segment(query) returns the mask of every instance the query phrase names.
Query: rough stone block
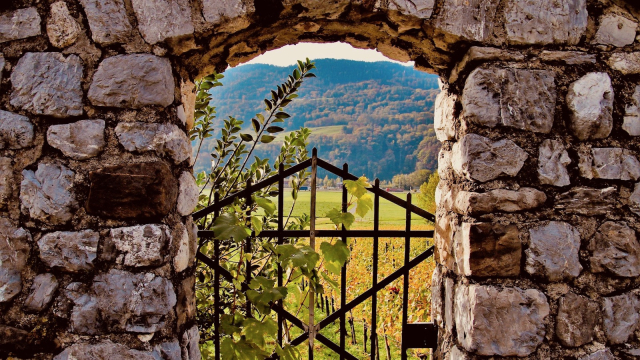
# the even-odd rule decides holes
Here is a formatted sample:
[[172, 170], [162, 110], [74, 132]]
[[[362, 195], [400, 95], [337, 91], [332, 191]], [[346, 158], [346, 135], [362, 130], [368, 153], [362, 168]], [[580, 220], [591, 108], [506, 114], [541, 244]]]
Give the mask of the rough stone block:
[[131, 349], [125, 345], [113, 343], [109, 340], [105, 340], [95, 344], [80, 343], [72, 345], [53, 358], [55, 360], [106, 360], [116, 355], [118, 360], [152, 360], [165, 359], [157, 352], [150, 352]]
[[20, 197], [23, 206], [29, 213], [31, 217], [50, 225], [60, 225], [68, 223], [72, 218], [78, 206], [74, 186], [75, 173], [62, 165], [58, 164], [50, 164], [40, 163], [36, 171], [28, 170], [23, 170], [23, 179], [21, 184]]
[[181, 282], [177, 289], [177, 303], [176, 307], [177, 321], [177, 328], [183, 328], [185, 324], [193, 323], [196, 319], [196, 294], [195, 296], [196, 281], [195, 276], [190, 276], [181, 281]]
[[445, 37], [444, 42], [453, 42], [457, 40], [463, 40], [483, 42], [487, 42], [493, 32], [494, 22], [496, 16], [497, 2], [490, 0], [472, 0], [468, 1], [456, 0], [445, 0], [438, 16], [433, 23], [436, 31]]
[[578, 51], [557, 51], [545, 50], [540, 53], [539, 57], [542, 61], [549, 62], [561, 62], [568, 65], [595, 64], [597, 60], [596, 55]]
[[467, 79], [463, 92], [462, 101], [464, 119], [482, 126], [494, 127], [500, 124], [508, 127], [542, 133], [549, 133], [553, 125], [557, 93], [554, 74], [549, 71], [539, 70], [505, 69], [491, 68], [493, 69], [475, 69]]
[[451, 349], [449, 355], [448, 360], [469, 360], [469, 357], [456, 346], [454, 345]]
[[391, 0], [389, 3], [389, 9], [393, 10], [397, 10], [405, 14], [415, 16], [420, 18], [427, 19], [431, 17], [435, 4], [435, 0]]
[[599, 323], [598, 314], [599, 307], [597, 303], [583, 296], [576, 295], [572, 293], [568, 293], [559, 300], [559, 304], [558, 313], [556, 321], [556, 334], [563, 345], [569, 347], [578, 347], [591, 342], [594, 338], [596, 328]]
[[60, 1], [51, 5], [50, 14], [47, 20], [47, 34], [52, 45], [58, 48], [63, 48], [71, 45], [76, 42], [77, 39], [81, 32], [80, 24], [70, 15], [69, 10], [65, 2]]
[[434, 122], [434, 127], [436, 134], [438, 140], [442, 142], [455, 139], [456, 134], [454, 113], [457, 96], [448, 93], [445, 89], [438, 94], [435, 101]]
[[8, 326], [4, 325], [0, 325], [0, 345], [6, 346], [10, 346], [14, 347], [23, 345], [29, 334], [27, 331], [13, 327]]
[[629, 135], [634, 136], [640, 136], [640, 85], [637, 85], [634, 93], [630, 99], [626, 106], [624, 120], [622, 127]]
[[146, 42], [152, 45], [170, 39], [185, 37], [194, 33], [194, 28], [191, 18], [191, 8], [188, 0], [132, 0], [132, 5], [137, 17], [139, 30]]
[[443, 322], [444, 318], [444, 280], [445, 280], [441, 266], [436, 265], [432, 275], [431, 290], [431, 319], [438, 327], [442, 328], [444, 324]]
[[115, 260], [119, 264], [132, 267], [158, 266], [162, 265], [172, 240], [171, 233], [166, 225], [153, 224], [111, 229], [108, 241], [108, 245], [105, 245], [105, 256]]
[[92, 270], [97, 254], [99, 239], [99, 233], [91, 230], [84, 230], [76, 232], [55, 232], [47, 234], [41, 237], [38, 243], [40, 258], [48, 267], [62, 270], [68, 272], [74, 273]]
[[640, 52], [633, 52], [629, 53], [616, 53], [612, 54], [607, 62], [612, 69], [619, 71], [624, 75], [639, 74], [640, 72]]
[[31, 235], [26, 229], [14, 227], [10, 220], [6, 218], [0, 218], [0, 303], [9, 301], [18, 294], [19, 294], [22, 288], [22, 280], [21, 273], [25, 266], [29, 255], [30, 249]]
[[0, 43], [36, 36], [41, 34], [41, 19], [35, 7], [30, 7], [16, 10], [0, 16]]
[[608, 348], [606, 349], [599, 350], [589, 355], [580, 358], [579, 360], [615, 360], [614, 356]]
[[468, 134], [453, 146], [452, 153], [452, 168], [460, 175], [464, 175], [467, 179], [483, 182], [495, 179], [501, 176], [508, 176], [512, 177], [518, 174], [528, 156], [526, 152], [515, 144], [513, 141], [505, 139], [493, 142], [489, 139], [476, 134]]
[[182, 226], [181, 228], [178, 249], [173, 261], [174, 270], [178, 273], [183, 271], [187, 268], [192, 264], [192, 242], [188, 232], [186, 228]]
[[522, 248], [517, 225], [503, 225], [488, 223], [463, 223], [461, 227], [461, 246], [456, 247], [457, 251], [462, 251], [456, 257], [461, 274], [466, 276], [487, 277], [499, 276], [503, 277], [518, 276], [520, 273], [522, 253]]
[[613, 110], [614, 92], [609, 75], [606, 73], [589, 73], [570, 85], [567, 97], [567, 105], [570, 110], [570, 127], [574, 135], [580, 140], [601, 139], [608, 137], [611, 132], [613, 124], [612, 112]]
[[511, 51], [493, 47], [471, 46], [460, 62], [458, 62], [451, 72], [449, 79], [449, 83], [454, 83], [459, 79], [461, 74], [473, 66], [473, 64], [492, 61], [523, 61], [526, 59], [525, 55], [518, 51]]
[[247, 14], [247, 10], [242, 0], [203, 0], [203, 14], [207, 22], [216, 23], [220, 22], [224, 16], [230, 19]]
[[635, 231], [629, 227], [625, 222], [619, 222], [607, 221], [601, 225], [589, 245], [588, 249], [593, 254], [590, 260], [591, 268], [592, 272], [598, 273], [608, 271], [618, 276], [627, 277], [636, 277], [640, 275], [640, 244], [638, 243]]
[[175, 83], [172, 72], [170, 61], [167, 59], [148, 54], [132, 54], [130, 55], [119, 55], [108, 58], [102, 61], [94, 75], [88, 94], [89, 99], [93, 105], [136, 109], [151, 105], [157, 105], [165, 107], [173, 103], [174, 97]]
[[2, 74], [6, 64], [6, 62], [4, 57], [1, 53], [0, 55], [0, 85], [2, 82], [3, 78], [3, 74]]
[[629, 180], [636, 180], [640, 178], [640, 162], [634, 154], [626, 149], [616, 148], [592, 148], [590, 154], [581, 153], [579, 167], [581, 176], [591, 179], [595, 178], [600, 179]]
[[24, 307], [27, 311], [34, 312], [39, 312], [45, 309], [51, 301], [58, 287], [58, 282], [55, 276], [49, 273], [40, 274], [35, 277], [31, 288], [30, 294], [25, 301]]
[[547, 198], [544, 192], [531, 188], [522, 188], [516, 191], [501, 189], [493, 190], [483, 193], [477, 193], [465, 191], [461, 191], [457, 193], [454, 205], [454, 211], [463, 215], [477, 215], [498, 212], [515, 212], [534, 209], [545, 203]]
[[562, 142], [556, 140], [546, 139], [542, 143], [539, 149], [538, 168], [538, 173], [540, 184], [559, 186], [565, 186], [570, 185], [570, 179], [567, 167], [571, 162], [571, 160]]
[[108, 167], [90, 173], [91, 186], [87, 206], [87, 213], [104, 217], [124, 219], [136, 218], [143, 219], [151, 219], [165, 216], [172, 210], [176, 203], [178, 192], [178, 185], [176, 180], [173, 176], [169, 167], [164, 162], [153, 162], [151, 163], [127, 164]]
[[452, 215], [446, 215], [437, 218], [435, 223], [434, 240], [436, 247], [436, 252], [435, 257], [437, 262], [450, 270], [455, 270], [454, 240], [454, 237], [456, 232], [457, 224], [456, 225], [457, 219]]
[[127, 16], [125, 6], [123, 0], [79, 0], [84, 8], [91, 31], [93, 40], [99, 44], [106, 45], [117, 43], [127, 42], [131, 35], [132, 27]]
[[627, 293], [622, 295], [610, 297], [605, 297], [603, 301], [603, 328], [609, 344], [619, 344], [626, 343], [632, 335], [638, 328], [640, 321], [640, 300], [637, 295], [631, 293]]
[[66, 156], [78, 160], [84, 160], [99, 155], [106, 145], [104, 136], [105, 124], [105, 120], [83, 120], [70, 124], [56, 125], [50, 126], [47, 132], [47, 142], [53, 147], [60, 150]]
[[34, 137], [34, 128], [29, 118], [18, 114], [0, 110], [0, 149], [19, 149], [31, 146], [33, 145]]
[[579, 232], [573, 227], [565, 222], [552, 221], [547, 224], [529, 230], [530, 242], [529, 248], [525, 251], [526, 255], [526, 271], [532, 275], [542, 277], [552, 282], [572, 279], [578, 276], [582, 269], [579, 258], [580, 245], [581, 241]]
[[502, 289], [496, 287], [473, 284], [474, 285], [459, 285], [455, 292], [455, 320], [457, 331], [458, 342], [466, 350], [480, 355], [491, 356], [517, 356], [524, 357], [534, 352], [539, 345], [543, 342], [545, 334], [545, 319], [549, 313], [549, 305], [545, 296], [542, 292], [532, 289], [525, 290], [509, 287]]
[[179, 179], [180, 187], [180, 191], [177, 202], [177, 209], [180, 214], [184, 216], [187, 216], [191, 214], [197, 206], [200, 190], [191, 172], [184, 171], [181, 175]]
[[83, 73], [83, 67], [81, 59], [75, 55], [71, 55], [66, 58], [60, 53], [44, 53], [26, 53], [18, 62], [11, 76], [11, 80], [13, 88], [11, 95], [11, 105], [15, 106], [39, 115], [48, 115], [60, 118], [83, 115], [83, 92], [81, 84]]
[[599, 20], [600, 25], [594, 39], [594, 43], [598, 44], [611, 45], [618, 47], [623, 47], [632, 44], [635, 40], [638, 23], [625, 17], [612, 13], [601, 16]]
[[12, 162], [11, 158], [4, 157], [0, 157], [0, 209], [6, 207], [7, 204], [13, 192], [12, 189], [14, 181], [13, 169]]
[[165, 342], [160, 344], [155, 347], [154, 351], [160, 355], [162, 360], [182, 360], [181, 348], [178, 339], [171, 340], [173, 341]]
[[586, 187], [578, 187], [566, 192], [558, 195], [555, 204], [556, 210], [563, 211], [567, 213], [572, 213], [590, 216], [599, 215], [605, 215], [614, 208], [616, 201], [616, 196], [617, 191], [615, 187], [610, 187], [602, 189], [598, 189]]
[[119, 123], [116, 127], [115, 132], [119, 141], [127, 151], [136, 151], [141, 152], [154, 151], [160, 155], [168, 154], [176, 164], [180, 163], [191, 158], [192, 148], [188, 137], [183, 130], [173, 124], [150, 124], [138, 122], [132, 123]]
[[578, 44], [587, 27], [588, 19], [586, 0], [509, 0], [506, 5], [505, 14], [507, 39], [510, 44], [563, 44], [574, 45]]
[[190, 328], [183, 334], [182, 341], [182, 353], [183, 359], [188, 360], [201, 360], [201, 355], [200, 350], [198, 345], [200, 338], [198, 329], [196, 325]]
[[628, 203], [630, 210], [636, 214], [636, 215], [640, 216], [640, 183], [636, 183], [635, 186], [634, 191], [633, 191], [628, 199]]

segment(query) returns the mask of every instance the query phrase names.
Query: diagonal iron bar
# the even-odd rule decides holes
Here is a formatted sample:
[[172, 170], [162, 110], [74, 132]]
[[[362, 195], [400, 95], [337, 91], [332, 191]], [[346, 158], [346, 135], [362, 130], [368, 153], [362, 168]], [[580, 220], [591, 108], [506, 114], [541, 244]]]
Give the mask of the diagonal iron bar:
[[[434, 230], [412, 230], [410, 231], [402, 230], [330, 230], [320, 229], [315, 231], [315, 237], [331, 238], [336, 237], [355, 237], [362, 238], [385, 237], [404, 237], [408, 236], [414, 238], [432, 238], [434, 234]], [[310, 230], [264, 230], [255, 237], [264, 238], [275, 238], [281, 236], [287, 238], [310, 238]], [[202, 230], [198, 231], [198, 238], [215, 238], [214, 232], [210, 230]]]

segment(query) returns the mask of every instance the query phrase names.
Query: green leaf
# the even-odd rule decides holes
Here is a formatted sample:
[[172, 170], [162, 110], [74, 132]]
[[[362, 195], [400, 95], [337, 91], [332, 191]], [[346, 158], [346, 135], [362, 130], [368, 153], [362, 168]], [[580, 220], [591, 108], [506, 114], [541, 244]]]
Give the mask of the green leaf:
[[308, 73], [303, 77], [308, 78], [314, 78], [317, 76], [313, 73]]
[[371, 186], [367, 181], [367, 177], [362, 176], [357, 181], [349, 180], [344, 180], [344, 184], [349, 194], [350, 194], [358, 198], [367, 193], [366, 188]]
[[273, 104], [267, 99], [264, 99], [264, 103], [266, 104], [268, 110], [271, 110], [273, 108]]
[[356, 210], [356, 214], [363, 218], [365, 217], [369, 210], [373, 209], [373, 200], [370, 194], [364, 194], [358, 198], [357, 201]]
[[250, 142], [254, 140], [253, 139], [252, 135], [248, 134], [240, 134], [241, 139], [246, 142]]
[[268, 135], [263, 135], [261, 138], [261, 142], [266, 144], [271, 142], [277, 137]]
[[346, 229], [350, 229], [350, 225], [351, 226], [355, 220], [354, 215], [348, 212], [344, 213], [339, 210], [335, 208], [327, 212], [325, 216], [329, 218], [336, 226], [344, 225]]
[[295, 69], [293, 73], [294, 78], [295, 80], [299, 80], [301, 75], [300, 74], [299, 70], [297, 69]]
[[278, 112], [275, 116], [276, 118], [281, 119], [285, 119], [290, 118], [290, 115], [285, 112]]
[[254, 231], [256, 236], [258, 236], [262, 231], [263, 227], [263, 223], [260, 216], [251, 216], [251, 221], [252, 227]]
[[271, 126], [267, 128], [266, 131], [270, 133], [275, 133], [280, 132], [284, 130], [282, 127], [275, 126]]
[[342, 266], [344, 265], [349, 258], [350, 254], [349, 248], [347, 246], [342, 240], [337, 240], [333, 246], [330, 242], [323, 242], [320, 247], [320, 249], [324, 256], [325, 260], [324, 267], [329, 271], [337, 275], [340, 274]]
[[275, 214], [276, 207], [275, 203], [272, 201], [266, 198], [255, 196], [254, 195], [253, 200], [259, 207], [260, 207], [264, 209], [266, 214], [271, 215]]
[[263, 115], [261, 114], [256, 114], [256, 118], [258, 118], [259, 119], [261, 124], [265, 124], [264, 123], [265, 120]]
[[292, 267], [299, 268], [306, 274], [310, 274], [319, 260], [319, 254], [314, 251], [310, 246], [302, 246], [298, 247], [294, 245], [280, 245], [276, 248], [276, 252], [279, 256], [279, 260], [283, 266], [290, 264]]
[[321, 272], [321, 274], [324, 280], [333, 288], [336, 293], [338, 293], [340, 290], [339, 284], [328, 276], [325, 272]]
[[255, 132], [259, 132], [260, 128], [261, 127], [259, 122], [257, 121], [259, 120], [254, 119], [250, 120], [252, 121], [252, 125]]
[[248, 228], [241, 224], [235, 213], [224, 213], [214, 220], [214, 225], [211, 229], [214, 231], [214, 235], [216, 239], [222, 240], [229, 239], [233, 238], [236, 242], [240, 242], [249, 236], [250, 232]]
[[271, 334], [277, 334], [278, 329], [278, 325], [274, 320], [267, 316], [264, 321], [264, 322], [251, 318], [245, 320], [243, 324], [243, 333], [248, 341], [250, 341], [261, 347], [265, 347], [265, 341], [266, 335]]
[[302, 355], [297, 348], [298, 347], [292, 347], [292, 346], [288, 344], [283, 347], [280, 347], [280, 346], [276, 344], [276, 352], [279, 356], [281, 360], [296, 360], [301, 359]]

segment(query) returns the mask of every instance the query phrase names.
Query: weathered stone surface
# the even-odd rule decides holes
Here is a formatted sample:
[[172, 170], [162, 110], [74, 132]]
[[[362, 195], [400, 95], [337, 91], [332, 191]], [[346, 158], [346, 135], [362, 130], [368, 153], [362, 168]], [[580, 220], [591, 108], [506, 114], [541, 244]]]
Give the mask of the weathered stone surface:
[[93, 263], [97, 255], [99, 236], [98, 232], [90, 230], [84, 230], [76, 232], [55, 232], [43, 235], [38, 242], [40, 258], [48, 267], [74, 273], [93, 270]]
[[114, 258], [118, 264], [134, 267], [156, 266], [160, 266], [164, 261], [167, 250], [172, 240], [171, 234], [169, 228], [165, 225], [153, 224], [110, 229], [109, 246], [105, 246], [105, 252], [109, 252], [110, 258]]
[[615, 70], [619, 71], [625, 75], [636, 74], [640, 73], [640, 52], [632, 52], [630, 53], [616, 53], [611, 55], [608, 61], [609, 66]]
[[133, 54], [129, 55], [119, 55], [107, 58], [100, 64], [94, 76], [87, 96], [93, 105], [127, 108], [140, 108], [150, 105], [157, 105], [165, 107], [171, 104], [174, 99], [174, 88], [175, 84], [169, 60], [148, 54]]
[[539, 57], [542, 61], [551, 62], [561, 62], [568, 65], [572, 65], [589, 64], [587, 63], [595, 64], [597, 60], [596, 55], [578, 51], [557, 51], [545, 50], [540, 53]]
[[182, 229], [179, 241], [178, 250], [173, 260], [174, 270], [178, 273], [183, 271], [191, 265], [191, 240], [188, 232], [186, 228], [182, 228]]
[[590, 242], [588, 249], [593, 254], [590, 260], [591, 270], [596, 273], [608, 271], [618, 276], [627, 277], [635, 277], [640, 275], [640, 244], [638, 243], [635, 231], [629, 227], [625, 222], [619, 222], [607, 221], [601, 225], [596, 234]]
[[203, 0], [203, 14], [206, 21], [213, 23], [217, 23], [221, 21], [223, 17], [230, 18], [238, 17], [246, 14], [247, 10], [242, 0]]
[[10, 345], [15, 346], [23, 343], [26, 339], [29, 334], [29, 331], [22, 330], [17, 328], [4, 325], [0, 325], [0, 345]]
[[50, 15], [47, 20], [47, 34], [52, 45], [59, 48], [63, 48], [72, 45], [77, 39], [81, 31], [80, 24], [70, 15], [69, 10], [65, 2], [60, 1], [51, 5]]
[[454, 210], [458, 213], [464, 215], [476, 215], [497, 212], [515, 212], [533, 209], [538, 207], [545, 203], [547, 198], [544, 192], [531, 188], [522, 188], [516, 191], [501, 189], [493, 190], [483, 193], [477, 193], [465, 191], [461, 191], [457, 193], [454, 205]]
[[555, 208], [560, 211], [585, 215], [589, 216], [598, 215], [604, 215], [614, 208], [616, 200], [615, 197], [617, 191], [615, 187], [610, 187], [602, 189], [598, 189], [586, 187], [578, 187], [557, 196]]
[[82, 120], [74, 123], [50, 126], [47, 132], [47, 142], [53, 147], [62, 151], [65, 156], [78, 160], [84, 160], [99, 155], [105, 147], [105, 135], [104, 137], [105, 124], [105, 120]]
[[73, 345], [67, 348], [61, 353], [54, 357], [54, 360], [106, 360], [113, 359], [115, 355], [118, 360], [154, 360], [163, 359], [158, 352], [148, 352], [131, 349], [125, 345], [113, 343], [109, 339], [99, 343], [91, 344], [82, 343]]
[[566, 100], [567, 100], [567, 105], [570, 110], [570, 127], [576, 137], [581, 140], [598, 139], [606, 138], [611, 132], [613, 124], [612, 114], [614, 97], [614, 92], [609, 75], [606, 73], [589, 73], [570, 85]]
[[640, 183], [636, 183], [635, 186], [634, 191], [633, 191], [628, 199], [629, 204], [628, 204], [631, 211], [635, 213], [636, 215], [640, 216]]
[[59, 225], [68, 223], [72, 218], [78, 206], [73, 182], [75, 173], [62, 165], [58, 164], [51, 164], [39, 163], [37, 171], [27, 170], [23, 170], [23, 179], [21, 184], [20, 197], [23, 206], [29, 213], [31, 217], [51, 225]]
[[517, 225], [504, 225], [488, 223], [463, 223], [461, 227], [461, 236], [462, 246], [456, 247], [460, 254], [455, 254], [461, 274], [466, 276], [487, 277], [497, 276], [506, 277], [520, 275], [522, 248]]
[[18, 114], [0, 110], [0, 149], [20, 149], [33, 145], [34, 135], [34, 128], [29, 118]]
[[452, 215], [444, 215], [436, 218], [434, 234], [434, 241], [436, 249], [435, 258], [438, 263], [441, 264], [451, 271], [455, 269], [454, 238], [457, 226], [456, 221], [458, 220]]
[[131, 34], [132, 28], [127, 16], [123, 0], [79, 0], [84, 8], [91, 31], [93, 40], [98, 43], [105, 45], [127, 41]]
[[44, 53], [26, 53], [18, 62], [11, 76], [11, 80], [13, 88], [11, 95], [11, 105], [15, 106], [39, 115], [48, 115], [60, 118], [82, 115], [83, 111], [82, 99], [83, 95], [81, 84], [83, 73], [83, 67], [81, 59], [75, 55], [71, 55], [66, 58], [61, 53]]
[[598, 304], [583, 296], [576, 295], [572, 293], [568, 293], [559, 300], [558, 316], [556, 322], [556, 334], [563, 345], [569, 347], [578, 347], [591, 342], [594, 338], [596, 327], [599, 323], [597, 315], [599, 308]]
[[629, 135], [634, 136], [640, 136], [640, 85], [637, 85], [634, 93], [630, 99], [626, 106], [624, 120], [622, 127]]
[[431, 288], [431, 318], [434, 323], [439, 327], [443, 327], [444, 315], [444, 278], [442, 268], [441, 266], [436, 265], [432, 275]]
[[455, 120], [454, 113], [457, 96], [450, 94], [445, 90], [442, 90], [435, 99], [434, 122], [434, 127], [436, 134], [438, 140], [442, 142], [455, 139], [456, 132], [455, 127]]
[[389, 9], [393, 10], [397, 10], [405, 14], [415, 16], [420, 18], [427, 19], [431, 17], [435, 4], [435, 0], [390, 0], [389, 3]]
[[190, 215], [194, 210], [197, 204], [200, 190], [196, 183], [195, 179], [191, 173], [186, 171], [181, 174], [179, 179], [180, 187], [180, 191], [177, 202], [177, 209], [180, 214], [184, 216]]
[[90, 173], [91, 187], [87, 204], [87, 213], [112, 218], [132, 218], [149, 219], [163, 217], [171, 211], [176, 203], [178, 192], [178, 184], [166, 163], [160, 162], [128, 164], [107, 167]]
[[20, 39], [36, 36], [41, 34], [41, 19], [35, 7], [30, 7], [16, 10], [0, 16], [0, 43]]
[[515, 144], [513, 141], [505, 139], [493, 142], [489, 139], [476, 134], [468, 134], [453, 146], [452, 155], [452, 167], [459, 175], [463, 175], [470, 180], [475, 180], [484, 182], [495, 179], [501, 176], [514, 176], [518, 174], [528, 156], [526, 152]]
[[507, 38], [508, 42], [512, 44], [568, 44], [573, 45], [577, 44], [587, 28], [588, 14], [585, 0], [560, 0], [556, 1], [548, 0], [509, 0], [506, 5], [505, 14]]
[[2, 74], [6, 64], [6, 62], [4, 57], [1, 53], [0, 55], [0, 85], [2, 82], [3, 78], [3, 74]]
[[449, 355], [448, 360], [469, 360], [469, 357], [454, 345], [451, 349]]
[[74, 301], [75, 305], [72, 312], [71, 321], [71, 328], [74, 333], [92, 335], [108, 332], [119, 332], [152, 333], [163, 329], [167, 324], [168, 317], [173, 313], [173, 308], [176, 304], [176, 297], [172, 283], [166, 279], [150, 273], [131, 273], [126, 271], [111, 269], [107, 273], [98, 275], [94, 279], [91, 292], [77, 297]]
[[138, 20], [138, 26], [141, 33], [146, 42], [152, 45], [170, 39], [178, 38], [190, 35], [194, 33], [194, 27], [191, 20], [191, 9], [188, 0], [132, 0], [132, 5]]
[[182, 341], [182, 353], [183, 359], [188, 360], [201, 360], [201, 355], [198, 344], [200, 339], [198, 328], [195, 324], [194, 326], [190, 328], [183, 334]]
[[460, 39], [473, 41], [486, 42], [492, 34], [497, 7], [497, 2], [488, 0], [472, 0], [468, 1], [448, 0], [443, 3], [439, 15], [435, 20], [433, 24], [437, 31], [445, 37], [444, 42], [452, 42]]
[[530, 229], [530, 243], [529, 248], [525, 251], [526, 255], [526, 270], [529, 274], [542, 277], [552, 282], [566, 280], [574, 278], [580, 274], [582, 267], [579, 260], [580, 242], [580, 235], [577, 229], [564, 222], [552, 221], [547, 224]]
[[599, 21], [600, 25], [594, 39], [594, 43], [598, 44], [611, 45], [618, 47], [621, 47], [632, 44], [635, 40], [638, 23], [625, 17], [611, 13], [600, 17]]
[[463, 92], [462, 101], [464, 119], [483, 126], [494, 127], [500, 124], [509, 127], [543, 133], [549, 133], [553, 125], [557, 93], [554, 74], [549, 71], [539, 70], [505, 69], [491, 68], [493, 69], [475, 69], [467, 79]]
[[590, 153], [581, 153], [579, 167], [581, 176], [591, 179], [595, 178], [604, 179], [629, 180], [637, 180], [640, 176], [640, 162], [634, 154], [626, 149], [616, 148], [592, 148]]
[[189, 323], [193, 323], [196, 319], [196, 294], [195, 296], [196, 281], [195, 276], [192, 275], [182, 280], [176, 290], [177, 294], [177, 303], [176, 307], [177, 321], [177, 327], [182, 328]]
[[7, 204], [9, 199], [12, 194], [12, 189], [14, 181], [13, 176], [13, 169], [12, 162], [11, 158], [4, 157], [0, 157], [0, 208], [4, 208]]
[[[132, 152], [135, 151], [141, 152], [154, 151], [160, 155], [168, 154], [175, 163], [180, 163], [185, 160], [190, 159], [192, 151], [188, 136], [180, 128], [173, 124], [150, 124], [138, 122], [133, 123], [119, 123], [115, 130], [118, 139], [125, 149]], [[185, 198], [182, 200], [191, 200]], [[189, 205], [183, 202], [183, 205]]]
[[172, 341], [162, 343], [156, 346], [154, 351], [160, 354], [162, 360], [182, 360], [181, 349], [179, 341], [177, 339]]
[[637, 295], [630, 293], [611, 297], [605, 297], [603, 301], [603, 325], [604, 331], [609, 343], [614, 344], [619, 344], [627, 342], [629, 338], [638, 328], [640, 321], [640, 300]]
[[32, 285], [30, 294], [25, 301], [24, 307], [27, 311], [36, 312], [40, 312], [46, 308], [53, 298], [54, 294], [58, 287], [58, 282], [55, 276], [49, 273], [40, 274], [35, 277]]
[[542, 292], [532, 289], [524, 290], [517, 288], [508, 288], [500, 289], [495, 286], [471, 285], [459, 285], [455, 292], [455, 320], [457, 331], [458, 342], [465, 350], [473, 352], [479, 355], [517, 356], [524, 357], [534, 352], [544, 339], [545, 331], [544, 319], [549, 315], [549, 307], [546, 297]]
[[0, 218], [0, 303], [9, 301], [20, 292], [22, 288], [21, 273], [26, 264], [30, 250], [31, 235], [27, 230], [13, 226], [8, 218]]
[[542, 143], [539, 149], [538, 168], [538, 176], [541, 184], [559, 186], [565, 186], [570, 185], [570, 178], [566, 167], [572, 162], [562, 142], [556, 140], [546, 139]]
[[614, 356], [609, 349], [603, 349], [595, 352], [589, 355], [580, 358], [579, 360], [615, 360]]

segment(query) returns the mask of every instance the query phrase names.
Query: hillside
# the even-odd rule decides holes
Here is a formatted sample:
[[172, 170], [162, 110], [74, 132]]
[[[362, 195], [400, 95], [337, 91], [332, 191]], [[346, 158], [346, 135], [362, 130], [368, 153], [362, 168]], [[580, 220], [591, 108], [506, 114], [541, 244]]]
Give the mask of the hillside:
[[[401, 65], [385, 62], [369, 63], [344, 60], [323, 59], [316, 61], [316, 78], [307, 80], [299, 92], [300, 97], [289, 106], [287, 112], [293, 116], [284, 123], [285, 129], [290, 131], [305, 126], [312, 129], [311, 146], [317, 147], [321, 157], [335, 164], [349, 163], [351, 173], [389, 181], [397, 173], [409, 173], [418, 169], [435, 169], [438, 145], [433, 129], [433, 102], [438, 92], [437, 77]], [[266, 65], [257, 64], [243, 66], [227, 70], [222, 81], [225, 86], [212, 89], [212, 93], [219, 118], [231, 116], [247, 121], [264, 107], [262, 100], [266, 97], [270, 90], [283, 81], [291, 69]], [[279, 147], [277, 140], [270, 144], [260, 146], [257, 156], [263, 157], [277, 154]], [[203, 155], [209, 152], [213, 142], [203, 145], [203, 152], [196, 166], [196, 171], [202, 171], [209, 162], [209, 158]]]

